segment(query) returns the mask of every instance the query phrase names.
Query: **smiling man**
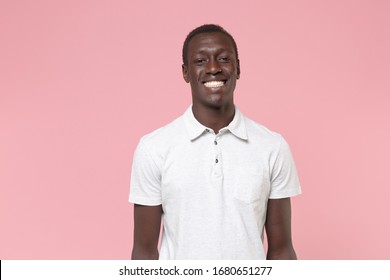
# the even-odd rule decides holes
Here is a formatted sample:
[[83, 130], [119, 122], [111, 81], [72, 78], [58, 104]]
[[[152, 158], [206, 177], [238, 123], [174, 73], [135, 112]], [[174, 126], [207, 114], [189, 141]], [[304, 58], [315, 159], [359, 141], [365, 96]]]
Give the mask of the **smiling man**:
[[[140, 140], [134, 156], [131, 183], [130, 202], [134, 203], [134, 244], [131, 259], [296, 259], [291, 236], [291, 214], [290, 197], [300, 194], [301, 190], [294, 162], [288, 145], [282, 136], [245, 117], [234, 104], [234, 91], [240, 75], [240, 68], [236, 43], [231, 35], [218, 25], [203, 25], [191, 31], [184, 42], [182, 71], [184, 80], [191, 85], [192, 104], [183, 115], [171, 123], [145, 136]], [[162, 217], [163, 219], [163, 231], [160, 251], [157, 250]], [[263, 243], [264, 227], [267, 233], [268, 250], [265, 254]]]

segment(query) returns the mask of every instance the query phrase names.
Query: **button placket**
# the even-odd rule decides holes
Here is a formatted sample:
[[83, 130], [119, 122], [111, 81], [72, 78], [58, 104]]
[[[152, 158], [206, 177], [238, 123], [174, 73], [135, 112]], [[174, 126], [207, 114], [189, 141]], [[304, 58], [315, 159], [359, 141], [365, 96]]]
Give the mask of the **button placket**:
[[218, 135], [216, 135], [213, 142], [214, 146], [214, 158], [215, 156], [214, 168], [213, 172], [215, 177], [216, 176], [221, 177], [222, 175], [222, 162], [221, 153], [220, 140]]

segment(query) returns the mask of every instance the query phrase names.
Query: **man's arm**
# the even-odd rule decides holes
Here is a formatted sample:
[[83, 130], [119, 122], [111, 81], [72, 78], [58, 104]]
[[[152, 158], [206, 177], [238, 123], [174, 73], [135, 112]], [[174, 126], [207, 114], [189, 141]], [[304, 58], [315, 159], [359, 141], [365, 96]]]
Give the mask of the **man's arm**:
[[290, 198], [284, 198], [280, 199], [268, 199], [267, 216], [265, 226], [267, 235], [268, 245], [267, 259], [297, 259], [297, 257], [293, 247], [291, 235], [291, 209]]
[[132, 260], [157, 260], [159, 255], [158, 250], [158, 243], [160, 231], [162, 211], [162, 205], [154, 206], [146, 206], [135, 204], [134, 207], [134, 236], [132, 256]]

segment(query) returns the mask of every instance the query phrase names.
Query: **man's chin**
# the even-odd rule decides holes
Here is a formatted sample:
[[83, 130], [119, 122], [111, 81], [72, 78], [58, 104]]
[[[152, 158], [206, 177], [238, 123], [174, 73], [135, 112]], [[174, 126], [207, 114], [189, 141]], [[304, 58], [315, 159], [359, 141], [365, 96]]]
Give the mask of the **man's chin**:
[[212, 93], [214, 94], [210, 94], [209, 98], [209, 102], [213, 104], [218, 104], [222, 105], [224, 101], [223, 95], [219, 93]]
[[203, 103], [203, 106], [213, 109], [220, 109], [230, 105], [234, 103], [233, 102], [229, 100], [227, 100], [221, 96], [215, 96], [213, 95], [207, 100], [208, 101]]

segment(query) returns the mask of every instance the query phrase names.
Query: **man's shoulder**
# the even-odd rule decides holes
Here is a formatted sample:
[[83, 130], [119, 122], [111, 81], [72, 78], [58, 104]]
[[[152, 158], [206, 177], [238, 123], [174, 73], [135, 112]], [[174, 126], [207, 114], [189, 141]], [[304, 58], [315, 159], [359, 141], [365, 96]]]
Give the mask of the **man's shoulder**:
[[244, 115], [243, 114], [243, 119], [245, 122], [247, 132], [250, 138], [257, 139], [261, 141], [279, 142], [281, 140], [282, 136], [281, 134], [270, 129], [264, 125]]
[[144, 145], [151, 147], [156, 146], [160, 147], [165, 145], [169, 143], [172, 139], [177, 138], [181, 136], [185, 133], [185, 124], [183, 120], [183, 116], [179, 116], [179, 117], [175, 119], [167, 124], [150, 132], [146, 134], [141, 137], [140, 142]]

